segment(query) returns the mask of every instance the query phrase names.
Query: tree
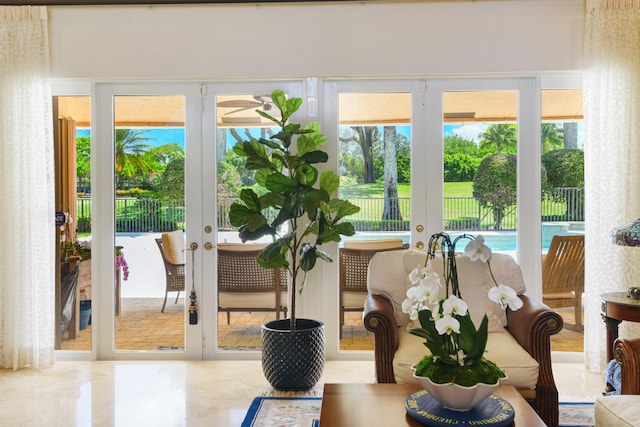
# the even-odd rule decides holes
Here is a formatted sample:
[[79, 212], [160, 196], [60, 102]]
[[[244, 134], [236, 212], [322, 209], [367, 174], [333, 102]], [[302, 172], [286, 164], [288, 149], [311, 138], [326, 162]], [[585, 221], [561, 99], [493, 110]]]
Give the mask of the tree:
[[176, 158], [168, 163], [162, 175], [160, 175], [156, 181], [156, 186], [160, 199], [176, 201], [180, 201], [184, 200], [184, 158]]
[[115, 129], [115, 160], [116, 188], [120, 189], [124, 178], [131, 178], [141, 174], [153, 173], [156, 171], [151, 164], [148, 156], [146, 156], [149, 145], [142, 143], [150, 139], [143, 136], [146, 131], [145, 129]]
[[576, 220], [581, 220], [584, 209], [584, 202], [583, 193], [574, 189], [579, 188], [584, 188], [584, 154], [583, 150], [577, 149], [564, 149], [551, 151], [544, 154], [541, 159], [543, 167], [546, 171], [549, 186], [554, 189], [564, 188], [561, 190], [557, 190], [552, 193], [556, 201], [564, 201], [567, 207], [566, 214], [568, 217], [572, 217]]
[[584, 152], [579, 149], [558, 149], [544, 154], [541, 159], [542, 163], [546, 170], [549, 183], [553, 188], [566, 187], [584, 188]]
[[563, 137], [563, 129], [559, 127], [554, 123], [542, 123], [541, 128], [541, 153], [543, 154], [548, 151], [557, 149], [563, 146], [564, 142]]
[[384, 204], [382, 220], [402, 220], [402, 216], [399, 208], [397, 182], [397, 160], [396, 137], [396, 126], [385, 126], [383, 131], [384, 151]]
[[456, 135], [446, 135], [443, 140], [444, 154], [464, 154], [473, 157], [479, 157], [479, 152], [478, 145], [472, 140]]
[[491, 150], [495, 148], [495, 152], [499, 154], [505, 152], [503, 153], [515, 154], [517, 147], [517, 128], [515, 124], [494, 124], [489, 126], [485, 132], [481, 134], [480, 147], [483, 150]]
[[491, 207], [495, 222], [494, 229], [499, 230], [508, 207], [514, 205], [517, 200], [517, 162], [515, 156], [504, 154], [495, 154], [486, 157], [480, 164], [476, 175], [473, 181], [473, 197], [477, 199], [482, 207]]
[[77, 190], [83, 192], [91, 192], [91, 167], [90, 148], [91, 142], [90, 137], [76, 137], [76, 173], [78, 182], [77, 183]]
[[354, 133], [348, 137], [341, 137], [339, 141], [346, 142], [356, 142], [360, 147], [362, 151], [364, 167], [364, 183], [375, 183], [373, 145], [380, 137], [380, 133], [377, 126], [352, 126], [351, 128]]

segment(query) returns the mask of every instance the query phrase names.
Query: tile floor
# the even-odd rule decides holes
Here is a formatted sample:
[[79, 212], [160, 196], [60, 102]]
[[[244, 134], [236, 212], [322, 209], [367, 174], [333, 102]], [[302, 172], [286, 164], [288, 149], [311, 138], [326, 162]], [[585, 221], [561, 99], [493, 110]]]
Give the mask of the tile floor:
[[[160, 426], [199, 426], [232, 427], [240, 425], [253, 398], [258, 395], [271, 392], [272, 388], [264, 378], [259, 361], [217, 360], [213, 361], [140, 361], [56, 362], [53, 367], [40, 370], [0, 371], [0, 426], [6, 426]], [[182, 304], [167, 304], [166, 314], [160, 314], [161, 302], [131, 302], [123, 305], [123, 310], [117, 321], [120, 339], [117, 343], [118, 348], [156, 349], [158, 345], [180, 345], [183, 339], [170, 330], [182, 330]], [[587, 372], [582, 364], [556, 363], [553, 367], [561, 401], [592, 401], [601, 394], [604, 384], [601, 372]], [[220, 314], [221, 344], [235, 346], [258, 344], [259, 328], [265, 314], [233, 313], [231, 325], [226, 326], [226, 314]], [[329, 382], [374, 382], [374, 370], [372, 361], [328, 361], [322, 378], [312, 391], [321, 393], [323, 384]], [[350, 312], [341, 346], [353, 348], [372, 348], [370, 334], [360, 328], [359, 314]], [[552, 343], [553, 351], [582, 351], [582, 333], [564, 330]], [[81, 348], [90, 344], [90, 326], [75, 340], [65, 340], [62, 348]], [[130, 338], [128, 331], [149, 337], [149, 324], [155, 325], [150, 342]], [[562, 312], [564, 319], [571, 322], [571, 314]], [[146, 314], [154, 318], [151, 323]]]
[[[253, 398], [272, 390], [262, 373], [259, 361], [141, 362], [100, 361], [96, 362], [56, 362], [53, 367], [40, 370], [0, 371], [0, 426], [80, 426], [157, 427], [190, 426], [235, 427], [240, 425]], [[588, 372], [579, 364], [554, 364], [554, 373], [560, 392], [560, 401], [593, 401], [605, 387], [600, 373]], [[321, 392], [323, 383], [373, 382], [373, 362], [328, 361], [323, 376], [313, 390]]]
[[[127, 298], [122, 300], [121, 314], [116, 317], [116, 349], [125, 350], [155, 350], [162, 346], [167, 347], [184, 345], [184, 302], [181, 298], [176, 305], [169, 299], [164, 313], [159, 312], [162, 305], [162, 299], [141, 299]], [[262, 312], [242, 313], [231, 313], [231, 322], [227, 326], [225, 313], [220, 313], [218, 318], [219, 330], [219, 344], [223, 347], [258, 349], [261, 345], [260, 325], [268, 320], [275, 319], [275, 314]], [[340, 346], [341, 350], [373, 350], [373, 334], [365, 330], [362, 324], [361, 313], [347, 311]], [[564, 328], [559, 334], [552, 336], [552, 351], [569, 352], [583, 352], [583, 333]], [[81, 331], [76, 339], [69, 339], [64, 336], [60, 346], [64, 350], [91, 350], [91, 325], [86, 329]], [[573, 323], [573, 309], [556, 309], [563, 317], [566, 323]]]

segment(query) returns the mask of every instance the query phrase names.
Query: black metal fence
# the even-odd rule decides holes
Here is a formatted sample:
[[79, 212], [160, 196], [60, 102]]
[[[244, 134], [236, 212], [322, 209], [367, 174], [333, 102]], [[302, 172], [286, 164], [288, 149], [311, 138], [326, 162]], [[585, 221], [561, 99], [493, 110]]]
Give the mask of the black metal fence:
[[[185, 208], [183, 203], [150, 199], [117, 198], [116, 203], [116, 232], [159, 232], [185, 228]], [[481, 204], [473, 197], [445, 197], [444, 206], [445, 229], [455, 231], [473, 231], [494, 229], [499, 230], [514, 230], [517, 223], [516, 206], [507, 207], [501, 222], [497, 228], [492, 208]], [[348, 218], [359, 231], [409, 231], [410, 223], [410, 198], [402, 198], [398, 199], [399, 217], [382, 220], [384, 205], [384, 198], [362, 198], [349, 200], [361, 208], [359, 213]], [[542, 201], [542, 221], [584, 221], [584, 188], [558, 188]], [[78, 232], [90, 232], [91, 198], [78, 198]], [[234, 199], [219, 199], [218, 204], [218, 230], [233, 230], [228, 217], [229, 208]]]

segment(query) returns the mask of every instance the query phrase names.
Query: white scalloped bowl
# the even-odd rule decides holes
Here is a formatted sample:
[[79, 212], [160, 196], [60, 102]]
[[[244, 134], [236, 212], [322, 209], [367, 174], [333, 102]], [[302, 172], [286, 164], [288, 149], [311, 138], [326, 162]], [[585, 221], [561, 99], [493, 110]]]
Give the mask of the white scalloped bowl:
[[413, 376], [419, 384], [447, 409], [458, 411], [468, 411], [488, 397], [500, 386], [501, 381], [507, 378], [503, 378], [494, 384], [488, 384], [480, 383], [470, 387], [462, 386], [454, 383], [438, 384], [434, 383], [427, 377], [423, 377], [415, 375], [415, 365], [411, 367], [413, 372]]

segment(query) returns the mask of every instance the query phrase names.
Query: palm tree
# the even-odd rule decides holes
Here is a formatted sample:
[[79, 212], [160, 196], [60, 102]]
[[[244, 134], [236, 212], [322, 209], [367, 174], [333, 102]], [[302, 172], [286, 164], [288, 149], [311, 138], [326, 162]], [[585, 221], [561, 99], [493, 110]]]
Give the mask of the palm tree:
[[563, 129], [559, 127], [554, 123], [541, 123], [541, 148], [542, 150], [541, 155], [548, 151], [554, 150], [562, 147], [564, 143], [563, 136]]
[[498, 154], [505, 152], [515, 154], [515, 148], [517, 145], [517, 129], [515, 124], [494, 124], [489, 126], [485, 132], [481, 134], [480, 147], [482, 149], [490, 148], [495, 146], [496, 152]]
[[123, 178], [131, 178], [140, 174], [155, 173], [155, 170], [152, 164], [146, 156], [149, 145], [141, 142], [151, 139], [143, 136], [146, 131], [145, 129], [115, 129], [115, 161], [116, 189]]

